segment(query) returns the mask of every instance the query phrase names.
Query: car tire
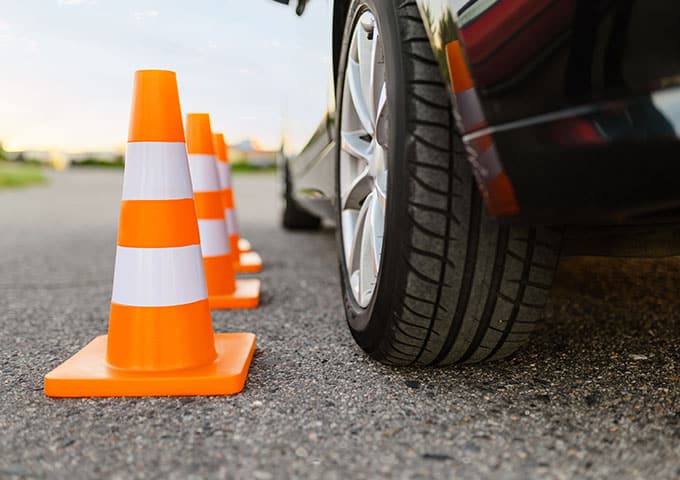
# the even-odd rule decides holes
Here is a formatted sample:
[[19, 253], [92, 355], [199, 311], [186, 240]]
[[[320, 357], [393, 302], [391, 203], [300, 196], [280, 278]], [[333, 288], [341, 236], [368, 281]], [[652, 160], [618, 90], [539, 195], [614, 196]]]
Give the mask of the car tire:
[[292, 230], [316, 230], [320, 228], [322, 219], [309, 213], [301, 207], [293, 197], [289, 168], [286, 162], [283, 167], [284, 181], [284, 208], [282, 216], [282, 225], [285, 229]]
[[[349, 6], [338, 67], [336, 139], [340, 138], [343, 87], [351, 35], [360, 13], [368, 8], [375, 18], [383, 41], [386, 84], [390, 112], [387, 193], [382, 249], [375, 287], [369, 304], [362, 308], [354, 297], [346, 264], [341, 227], [337, 234], [341, 282], [345, 311], [350, 330], [357, 343], [373, 358], [391, 365], [443, 365], [489, 361], [507, 357], [527, 342], [542, 316], [558, 261], [562, 235], [560, 228], [501, 227], [487, 213], [470, 168], [460, 134], [456, 130], [449, 95], [415, 1], [387, 2], [376, 0], [353, 0]], [[340, 156], [339, 152], [336, 158], [336, 201], [340, 202]]]

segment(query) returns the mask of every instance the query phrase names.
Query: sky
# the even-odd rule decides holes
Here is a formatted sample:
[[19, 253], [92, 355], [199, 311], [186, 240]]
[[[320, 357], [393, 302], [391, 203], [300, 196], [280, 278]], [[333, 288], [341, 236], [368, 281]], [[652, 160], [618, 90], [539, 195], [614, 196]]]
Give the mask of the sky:
[[278, 148], [284, 131], [288, 149], [299, 149], [318, 124], [326, 106], [331, 80], [330, 7], [328, 0], [312, 0], [303, 17], [296, 17], [293, 8], [266, 0], [0, 0], [0, 140], [6, 150], [120, 151], [126, 141], [134, 71], [143, 67], [176, 70], [183, 112], [210, 112], [214, 130], [224, 132], [229, 143], [248, 138], [257, 139], [264, 147]]

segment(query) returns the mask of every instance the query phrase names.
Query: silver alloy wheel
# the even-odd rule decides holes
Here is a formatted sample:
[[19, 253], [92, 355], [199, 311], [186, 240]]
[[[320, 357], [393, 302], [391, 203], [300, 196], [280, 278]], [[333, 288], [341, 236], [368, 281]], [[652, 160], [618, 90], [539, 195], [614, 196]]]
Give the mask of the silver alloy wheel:
[[345, 262], [354, 298], [361, 307], [365, 308], [369, 305], [376, 285], [382, 250], [384, 232], [388, 169], [386, 165], [388, 112], [383, 44], [374, 15], [369, 11], [363, 11], [355, 25], [351, 39], [343, 88], [340, 139], [339, 171], [341, 228]]

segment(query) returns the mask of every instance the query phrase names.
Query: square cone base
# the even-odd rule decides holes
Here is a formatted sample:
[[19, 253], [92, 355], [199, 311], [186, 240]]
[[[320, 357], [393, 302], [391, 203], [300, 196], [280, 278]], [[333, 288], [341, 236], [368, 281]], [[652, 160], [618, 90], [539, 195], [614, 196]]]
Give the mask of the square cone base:
[[241, 392], [245, 384], [249, 368], [255, 349], [255, 335], [248, 333], [230, 333], [228, 334], [215, 334], [215, 345], [218, 356], [216, 360], [208, 365], [182, 370], [159, 372], [142, 372], [128, 371], [112, 368], [106, 363], [107, 336], [99, 336], [68, 360], [45, 376], [45, 395], [52, 397], [112, 397], [229, 395]]
[[249, 279], [236, 279], [236, 288], [233, 293], [226, 295], [209, 295], [209, 302], [210, 308], [219, 310], [224, 309], [247, 309], [256, 308], [259, 306], [261, 283], [259, 279], [247, 278]]
[[240, 253], [238, 261], [234, 261], [234, 271], [237, 273], [256, 273], [262, 271], [262, 260], [259, 254], [251, 251], [251, 252]]
[[239, 238], [238, 247], [240, 252], [250, 252], [252, 249], [251, 244], [247, 239], [243, 238]]

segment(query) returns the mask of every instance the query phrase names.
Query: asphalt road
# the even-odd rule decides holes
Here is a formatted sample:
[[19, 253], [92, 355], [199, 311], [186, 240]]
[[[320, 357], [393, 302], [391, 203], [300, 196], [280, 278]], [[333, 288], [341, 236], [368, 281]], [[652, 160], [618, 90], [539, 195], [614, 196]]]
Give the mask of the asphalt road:
[[287, 234], [278, 227], [278, 183], [274, 176], [237, 176], [237, 202], [243, 230], [265, 260], [262, 307], [254, 311], [214, 312], [215, 331], [251, 331], [257, 334], [258, 347], [245, 392], [235, 397], [53, 400], [43, 396], [43, 375], [107, 329], [121, 178], [119, 171], [75, 171], [53, 175], [50, 185], [0, 193], [0, 477], [109, 478], [404, 478], [611, 478], [669, 479], [680, 477], [680, 259], [647, 260], [565, 259], [561, 264], [545, 327], [530, 347], [506, 362], [479, 367], [419, 370], [387, 368], [368, 359], [353, 343], [341, 313], [332, 232]]

